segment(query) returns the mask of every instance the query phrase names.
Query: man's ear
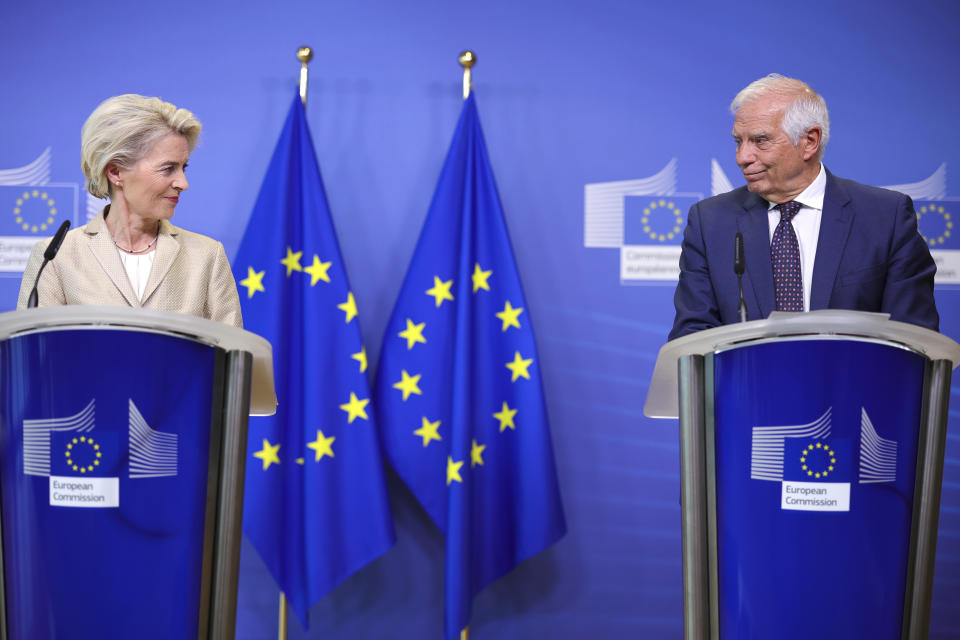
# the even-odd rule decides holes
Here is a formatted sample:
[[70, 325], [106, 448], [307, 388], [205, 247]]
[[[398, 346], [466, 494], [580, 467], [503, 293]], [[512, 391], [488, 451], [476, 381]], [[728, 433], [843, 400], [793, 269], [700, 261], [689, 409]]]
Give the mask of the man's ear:
[[804, 161], [810, 160], [811, 158], [815, 158], [819, 151], [822, 137], [822, 130], [818, 125], [807, 129], [800, 140], [801, 154]]

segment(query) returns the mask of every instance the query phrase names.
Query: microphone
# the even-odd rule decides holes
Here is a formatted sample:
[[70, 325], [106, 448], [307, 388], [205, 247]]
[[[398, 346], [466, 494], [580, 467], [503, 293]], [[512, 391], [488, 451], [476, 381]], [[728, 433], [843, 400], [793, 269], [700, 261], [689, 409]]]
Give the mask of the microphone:
[[33, 308], [37, 307], [38, 301], [38, 283], [43, 270], [49, 261], [53, 260], [57, 254], [65, 236], [71, 224], [69, 220], [64, 220], [44, 252], [44, 260], [39, 269], [27, 303], [27, 308]]
[[65, 220], [60, 226], [44, 253], [44, 257], [45, 261], [50, 261], [54, 259], [71, 224], [69, 220]]
[[743, 236], [741, 232], [737, 232], [735, 238], [734, 261], [734, 271], [737, 276], [739, 293], [739, 301], [738, 310], [740, 322], [747, 322], [747, 317], [746, 307], [743, 292], [742, 277], [745, 270], [745, 262]]

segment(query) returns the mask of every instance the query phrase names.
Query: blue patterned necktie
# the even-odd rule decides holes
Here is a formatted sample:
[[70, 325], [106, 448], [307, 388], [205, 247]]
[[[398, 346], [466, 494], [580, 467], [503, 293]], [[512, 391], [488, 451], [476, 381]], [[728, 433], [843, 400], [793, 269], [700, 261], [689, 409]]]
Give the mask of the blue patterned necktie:
[[791, 221], [801, 208], [801, 204], [795, 200], [775, 206], [781, 213], [781, 219], [775, 230], [771, 245], [771, 260], [773, 271], [775, 298], [775, 310], [780, 311], [803, 311], [804, 300], [799, 247], [797, 236]]

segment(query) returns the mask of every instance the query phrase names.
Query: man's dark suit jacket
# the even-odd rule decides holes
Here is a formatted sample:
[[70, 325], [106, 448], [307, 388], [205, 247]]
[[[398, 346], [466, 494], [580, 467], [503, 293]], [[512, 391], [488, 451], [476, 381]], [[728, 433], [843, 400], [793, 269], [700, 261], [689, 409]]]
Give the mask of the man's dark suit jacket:
[[[810, 309], [845, 309], [889, 313], [892, 319], [938, 330], [939, 318], [934, 301], [935, 264], [919, 230], [911, 199], [903, 194], [838, 178], [828, 172], [812, 282]], [[739, 230], [744, 236], [746, 270], [742, 281], [749, 320], [765, 319], [775, 308], [768, 220], [768, 203], [743, 187], [702, 201], [691, 208], [685, 230], [680, 261], [681, 272], [675, 295], [676, 316], [670, 339], [712, 327], [737, 322], [739, 295], [733, 262], [735, 235]]]

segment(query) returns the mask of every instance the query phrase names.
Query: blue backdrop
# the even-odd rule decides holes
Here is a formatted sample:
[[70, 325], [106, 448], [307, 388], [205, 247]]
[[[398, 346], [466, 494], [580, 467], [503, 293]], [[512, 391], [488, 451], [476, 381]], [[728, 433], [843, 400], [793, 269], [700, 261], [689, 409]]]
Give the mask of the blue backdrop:
[[[644, 419], [641, 409], [653, 363], [673, 319], [671, 282], [621, 279], [621, 244], [672, 244], [670, 218], [656, 218], [666, 239], [643, 239], [644, 193], [672, 195], [677, 209], [729, 182], [739, 186], [727, 106], [739, 88], [771, 70], [804, 79], [826, 97], [834, 127], [824, 162], [836, 175], [878, 185], [920, 183], [925, 198], [960, 196], [960, 183], [945, 171], [960, 161], [960, 129], [957, 124], [960, 3], [833, 2], [720, 4], [614, 0], [567, 2], [490, 0], [472, 5], [435, 0], [330, 2], [122, 3], [0, 3], [0, 171], [0, 182], [26, 176], [40, 188], [19, 207], [39, 206], [41, 224], [52, 208], [83, 223], [88, 211], [79, 168], [79, 127], [103, 98], [128, 91], [158, 96], [195, 111], [205, 128], [190, 164], [190, 186], [173, 222], [223, 241], [234, 257], [286, 113], [297, 74], [296, 47], [307, 43], [315, 49], [307, 112], [371, 362], [376, 364], [381, 339], [430, 201], [461, 105], [459, 51], [476, 50], [475, 92], [535, 330], [569, 532], [559, 543], [487, 589], [477, 600], [472, 629], [475, 638], [680, 637], [682, 633], [677, 423]], [[309, 633], [292, 624], [290, 638], [439, 638], [442, 625], [442, 538], [405, 488], [394, 480], [391, 488], [398, 545], [312, 608]], [[956, 384], [948, 443], [931, 637], [960, 637], [960, 388]], [[262, 638], [274, 633], [277, 592], [255, 551], [245, 546], [240, 589], [239, 638]], [[949, 284], [937, 290], [944, 334], [960, 339], [960, 300]], [[24, 190], [0, 184], [0, 238], [19, 235], [14, 204]], [[16, 272], [0, 278], [0, 309], [13, 309], [19, 281]], [[592, 192], [624, 195], [621, 209], [586, 206]], [[933, 209], [928, 233], [950, 249], [944, 214]], [[7, 256], [17, 252], [9, 240], [0, 239]]]

